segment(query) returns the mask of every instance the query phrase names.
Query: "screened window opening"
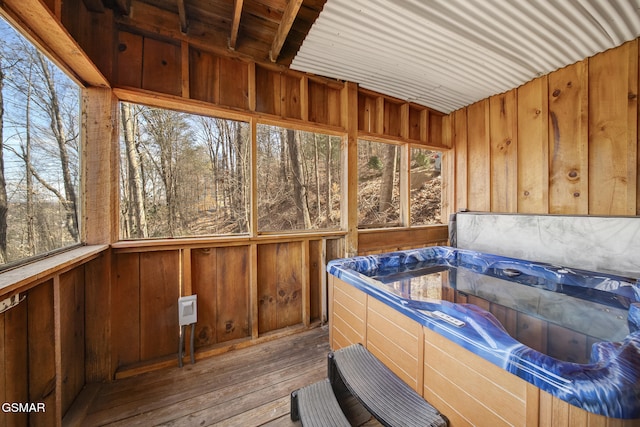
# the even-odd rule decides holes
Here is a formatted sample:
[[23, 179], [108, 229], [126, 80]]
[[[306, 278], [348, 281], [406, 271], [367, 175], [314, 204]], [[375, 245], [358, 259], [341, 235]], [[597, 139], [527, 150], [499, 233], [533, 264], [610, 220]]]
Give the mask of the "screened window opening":
[[61, 70], [53, 64], [29, 42], [16, 32], [6, 21], [0, 18], [0, 268], [40, 255], [78, 244], [80, 239], [79, 209], [80, 205], [79, 178], [80, 115], [79, 110], [80, 88]]
[[442, 184], [441, 169], [442, 153], [438, 151], [434, 151], [422, 148], [411, 148], [410, 171], [410, 203], [411, 209], [410, 213], [411, 225], [423, 225], [442, 224], [441, 213], [441, 190]]
[[358, 145], [358, 227], [363, 228], [373, 228], [395, 226], [399, 226], [400, 210], [400, 171], [400, 146], [387, 143], [359, 140]]
[[244, 122], [197, 115], [123, 102], [120, 106], [121, 128], [120, 136], [121, 146], [120, 234], [123, 239], [182, 237], [247, 233], [249, 228], [250, 200], [250, 126]]
[[341, 137], [260, 124], [257, 128], [257, 157], [258, 231], [263, 232], [291, 231], [295, 230], [338, 229], [340, 224]]

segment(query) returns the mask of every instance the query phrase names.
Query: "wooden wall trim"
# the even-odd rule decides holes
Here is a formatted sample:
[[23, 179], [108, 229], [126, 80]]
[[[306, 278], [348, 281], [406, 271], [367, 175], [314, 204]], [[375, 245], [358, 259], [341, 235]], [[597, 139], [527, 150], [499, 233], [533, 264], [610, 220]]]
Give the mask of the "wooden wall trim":
[[49, 280], [54, 276], [74, 268], [81, 264], [97, 257], [109, 248], [107, 245], [95, 245], [91, 246], [84, 246], [69, 250], [4, 272], [0, 273], [0, 297], [9, 296], [17, 292], [22, 292], [34, 287], [43, 282]]
[[361, 255], [370, 253], [391, 251], [400, 249], [413, 248], [435, 245], [446, 245], [448, 241], [448, 225], [434, 225], [436, 226], [415, 227], [411, 228], [387, 229], [360, 231], [358, 234], [358, 250]]

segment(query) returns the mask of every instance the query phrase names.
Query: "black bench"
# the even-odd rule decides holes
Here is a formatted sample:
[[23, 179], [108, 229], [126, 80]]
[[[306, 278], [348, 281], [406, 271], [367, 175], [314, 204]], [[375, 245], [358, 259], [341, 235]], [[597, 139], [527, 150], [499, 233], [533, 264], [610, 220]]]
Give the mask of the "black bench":
[[448, 420], [437, 410], [397, 376], [361, 344], [356, 344], [335, 351], [329, 354], [329, 379], [335, 386], [340, 380], [347, 388], [378, 421], [384, 425], [392, 427], [401, 426], [405, 427], [416, 426], [448, 426]]
[[443, 415], [398, 377], [370, 352], [359, 343], [328, 353], [328, 373], [329, 381], [324, 380], [293, 392], [291, 396], [291, 420], [296, 421], [300, 420], [304, 426], [338, 426], [349, 425], [341, 410], [335, 394], [346, 388], [381, 424], [391, 427], [434, 426], [432, 427], [448, 426], [448, 419]]

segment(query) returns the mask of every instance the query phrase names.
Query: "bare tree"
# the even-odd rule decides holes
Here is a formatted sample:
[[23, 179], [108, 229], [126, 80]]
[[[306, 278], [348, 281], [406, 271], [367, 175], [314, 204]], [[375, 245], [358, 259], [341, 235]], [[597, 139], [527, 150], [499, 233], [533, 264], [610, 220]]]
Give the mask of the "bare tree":
[[[58, 196], [62, 205], [66, 209], [67, 223], [66, 221], [67, 230], [74, 240], [77, 240], [79, 234], [77, 200], [76, 189], [71, 174], [70, 159], [68, 147], [70, 140], [67, 140], [60, 101], [57, 92], [57, 88], [50, 69], [51, 65], [40, 52], [34, 50], [35, 60], [40, 69], [45, 86], [47, 90], [40, 95], [43, 100], [43, 107], [49, 116], [50, 122], [50, 129], [57, 143], [63, 180], [64, 196], [58, 191], [53, 192]], [[46, 184], [49, 189], [53, 188], [50, 184]], [[45, 181], [40, 177], [41, 182], [45, 185]]]
[[307, 203], [307, 188], [303, 175], [302, 162], [299, 149], [300, 141], [300, 132], [289, 129], [286, 130], [287, 142], [291, 166], [294, 191], [294, 199], [297, 210], [297, 216], [298, 224], [304, 225], [305, 228], [311, 228], [311, 223], [309, 211]]
[[182, 114], [173, 111], [155, 108], [146, 108], [141, 111], [147, 125], [145, 131], [149, 138], [148, 144], [152, 145], [154, 152], [150, 152], [148, 157], [158, 173], [162, 183], [164, 200], [164, 206], [166, 210], [165, 220], [167, 227], [167, 235], [173, 237], [179, 234], [181, 214], [178, 180], [180, 162], [179, 158], [182, 150], [189, 146], [188, 126]]
[[136, 146], [135, 129], [134, 118], [132, 112], [132, 105], [121, 102], [121, 118], [123, 130], [123, 137], [126, 151], [128, 184], [128, 194], [130, 195], [131, 201], [129, 208], [130, 218], [130, 226], [132, 233], [131, 237], [143, 238], [148, 237], [148, 231], [146, 213], [144, 203], [143, 184], [141, 164]]
[[378, 209], [380, 213], [382, 213], [393, 207], [392, 202], [394, 184], [397, 159], [397, 148], [395, 145], [389, 144], [387, 148], [383, 170]]
[[4, 100], [3, 96], [4, 80], [4, 73], [3, 66], [4, 62], [2, 54], [0, 57], [0, 263], [7, 263], [7, 225], [8, 203], [5, 175], [4, 160], [4, 141], [3, 134], [4, 112]]

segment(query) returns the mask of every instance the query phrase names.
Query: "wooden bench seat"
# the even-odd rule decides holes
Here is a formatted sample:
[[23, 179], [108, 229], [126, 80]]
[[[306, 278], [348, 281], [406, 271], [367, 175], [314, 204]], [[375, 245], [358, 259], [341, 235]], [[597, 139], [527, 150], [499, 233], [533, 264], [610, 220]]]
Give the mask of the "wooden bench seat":
[[448, 420], [436, 409], [390, 370], [361, 344], [355, 344], [329, 353], [329, 378], [335, 388], [340, 386], [340, 380], [355, 398], [381, 423], [386, 426], [401, 426], [405, 427], [416, 426], [448, 426]]

